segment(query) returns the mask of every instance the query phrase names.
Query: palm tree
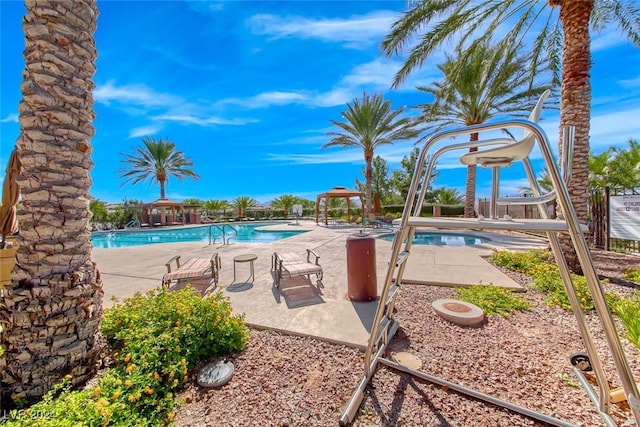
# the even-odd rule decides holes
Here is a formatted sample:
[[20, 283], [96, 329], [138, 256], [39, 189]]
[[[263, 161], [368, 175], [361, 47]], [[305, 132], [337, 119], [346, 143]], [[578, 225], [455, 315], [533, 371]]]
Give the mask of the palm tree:
[[228, 201], [223, 199], [212, 199], [205, 202], [204, 205], [208, 215], [209, 212], [213, 212], [217, 215], [219, 215], [219, 212], [222, 211], [224, 216], [226, 216], [226, 209], [230, 207]]
[[[614, 22], [634, 44], [640, 45], [640, 11], [634, 3], [617, 0], [509, 0], [505, 1], [485, 0], [424, 0], [410, 3], [411, 7], [392, 27], [391, 32], [383, 39], [382, 48], [387, 56], [399, 55], [417, 35], [424, 30], [419, 42], [411, 48], [407, 60], [395, 76], [393, 86], [400, 85], [414, 69], [421, 66], [435, 50], [455, 36], [459, 36], [458, 47], [466, 46], [472, 38], [487, 39], [511, 24], [511, 29], [505, 37], [522, 37], [533, 28], [537, 30], [531, 49], [534, 61], [522, 66], [529, 69], [532, 76], [536, 75], [538, 60], [546, 54], [556, 78], [561, 68], [561, 102], [560, 133], [562, 128], [569, 125], [575, 126], [575, 136], [572, 175], [568, 185], [571, 198], [579, 219], [587, 221], [587, 188], [591, 89], [590, 82], [591, 58], [589, 28], [601, 29]], [[568, 236], [563, 236], [563, 249], [568, 256], [567, 260], [574, 271], [579, 270], [575, 253]]]
[[242, 217], [246, 216], [246, 212], [249, 208], [257, 206], [257, 201], [249, 196], [242, 196], [235, 199], [231, 202], [231, 206], [233, 206], [238, 212], [238, 217]]
[[441, 205], [459, 205], [464, 203], [464, 196], [454, 188], [442, 187], [436, 189], [434, 193], [435, 202]]
[[286, 194], [281, 196], [274, 199], [271, 203], [272, 207], [282, 210], [285, 216], [289, 214], [289, 211], [294, 204], [298, 204], [300, 200], [298, 197], [288, 194]]
[[347, 207], [347, 200], [344, 198], [330, 198], [328, 199], [323, 199], [322, 203], [327, 205], [327, 209], [331, 214], [332, 217], [336, 215], [336, 213], [341, 216], [343, 212]]
[[[515, 115], [526, 115], [533, 107], [538, 98], [551, 84], [530, 86], [528, 72], [521, 64], [531, 62], [531, 56], [525, 57], [518, 55], [511, 40], [505, 39], [494, 46], [486, 42], [476, 43], [463, 53], [458, 52], [455, 57], [448, 55], [446, 62], [438, 67], [444, 75], [443, 80], [435, 83], [430, 87], [417, 87], [435, 98], [433, 103], [420, 106], [423, 111], [422, 120], [435, 131], [452, 124], [461, 124], [465, 126], [480, 124], [496, 116], [507, 113]], [[476, 180], [476, 165], [468, 165], [467, 170], [464, 217], [471, 217], [475, 215], [474, 208]], [[470, 134], [470, 142], [478, 141], [478, 133]], [[469, 150], [477, 152], [477, 147]]]
[[640, 143], [636, 140], [630, 138], [628, 142], [629, 146], [628, 149], [620, 147], [612, 147], [612, 153], [613, 157], [610, 167], [610, 181], [609, 185], [613, 187], [626, 188], [631, 188], [640, 186]]
[[331, 121], [331, 123], [341, 129], [341, 132], [331, 132], [327, 135], [333, 138], [321, 148], [325, 149], [332, 146], [353, 147], [360, 147], [364, 152], [366, 167], [365, 177], [366, 181], [366, 210], [363, 214], [372, 212], [372, 165], [375, 149], [384, 144], [393, 144], [394, 141], [415, 138], [418, 134], [413, 120], [407, 117], [398, 117], [405, 111], [404, 107], [394, 110], [390, 101], [384, 100], [382, 94], [375, 94], [371, 96], [364, 93], [362, 98], [354, 99], [352, 103], [347, 103], [347, 111], [342, 113], [345, 122]]
[[[408, 155], [404, 156], [400, 163], [401, 169], [399, 170], [393, 171], [390, 183], [400, 197], [402, 205], [407, 197], [417, 161], [421, 150], [417, 147], [414, 147]], [[430, 178], [427, 182], [428, 186], [424, 200], [429, 201], [433, 199], [432, 184], [439, 174], [437, 172], [433, 172]], [[430, 157], [425, 158], [425, 164], [429, 164]]]
[[[0, 371], [0, 400], [23, 398], [28, 401], [41, 396], [66, 375], [71, 374], [72, 385], [80, 385], [95, 374], [99, 352], [96, 338], [103, 312], [102, 304], [103, 290], [100, 275], [91, 257], [90, 226], [90, 171], [92, 166], [90, 141], [95, 132], [92, 122], [95, 117], [93, 97], [96, 52], [94, 35], [98, 13], [95, 0], [67, 2], [26, 2], [26, 12], [23, 22], [26, 46], [19, 120], [22, 133], [16, 144], [22, 168], [19, 180], [22, 196], [22, 207], [18, 214], [20, 223], [19, 248], [11, 282], [0, 295], [0, 322], [4, 327], [0, 344], [7, 350], [2, 361], [7, 364]], [[43, 31], [51, 42], [43, 43]]]
[[[382, 205], [387, 203], [392, 195], [390, 180], [388, 176], [389, 167], [386, 161], [381, 156], [377, 156], [373, 158], [372, 167], [372, 176], [371, 185], [372, 189], [374, 213], [378, 214], [382, 214]], [[357, 178], [355, 182], [355, 187], [357, 191], [364, 192], [366, 191], [366, 183], [362, 183]], [[363, 175], [365, 175], [367, 171], [363, 170]]]
[[165, 182], [168, 181], [170, 174], [182, 181], [187, 177], [197, 179], [200, 177], [191, 168], [194, 164], [190, 159], [185, 157], [183, 151], [175, 151], [175, 143], [168, 139], [164, 140], [160, 137], [157, 141], [146, 136], [143, 140], [144, 147], [137, 147], [134, 154], [122, 153], [125, 158], [122, 162], [128, 165], [128, 167], [120, 169], [121, 178], [125, 179], [123, 185], [130, 182], [134, 185], [142, 181], [148, 180], [151, 182], [157, 181], [160, 185], [160, 198], [165, 200]]

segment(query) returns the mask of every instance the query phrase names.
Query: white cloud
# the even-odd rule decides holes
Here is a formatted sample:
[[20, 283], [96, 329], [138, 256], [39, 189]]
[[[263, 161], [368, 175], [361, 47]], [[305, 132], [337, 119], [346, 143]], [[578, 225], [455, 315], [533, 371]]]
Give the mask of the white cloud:
[[[241, 125], [258, 122], [258, 119], [246, 118], [236, 118], [228, 119], [211, 114], [212, 102], [205, 100], [201, 100], [197, 103], [187, 102], [181, 97], [166, 93], [159, 92], [145, 85], [135, 84], [118, 86], [112, 80], [105, 84], [98, 86], [94, 93], [96, 101], [111, 107], [119, 108], [127, 114], [133, 116], [162, 121], [171, 121], [186, 124], [192, 124], [200, 126], [225, 125]], [[130, 137], [135, 137], [148, 128], [148, 126], [137, 129], [133, 129]], [[155, 125], [155, 129], [161, 125]], [[244, 102], [239, 99], [238, 103]]]
[[224, 9], [225, 5], [223, 1], [208, 1], [196, 0], [194, 1], [187, 1], [189, 8], [194, 11], [200, 13], [212, 14], [216, 14]]
[[198, 117], [194, 115], [178, 115], [167, 114], [156, 116], [153, 119], [165, 121], [171, 121], [189, 124], [193, 124], [202, 126], [223, 125], [241, 125], [258, 122], [256, 119], [226, 119], [214, 116], [206, 117]]
[[341, 84], [350, 87], [354, 87], [366, 85], [388, 88], [390, 85], [396, 72], [401, 68], [402, 64], [400, 62], [384, 60], [380, 57], [370, 62], [358, 65], [352, 69], [350, 73], [341, 80]]
[[254, 15], [245, 22], [254, 34], [267, 35], [274, 39], [293, 37], [304, 39], [314, 39], [329, 42], [341, 42], [346, 48], [357, 49], [366, 48], [378, 42], [388, 31], [393, 22], [398, 19], [398, 13], [390, 11], [374, 11], [365, 15], [354, 16], [344, 19], [340, 18], [328, 19], [313, 19], [300, 16], [290, 16], [286, 17], [267, 14]]
[[348, 163], [360, 163], [365, 162], [361, 150], [352, 149], [354, 150], [335, 151], [318, 154], [297, 154], [293, 153], [277, 154], [272, 153], [268, 154], [270, 161], [278, 162], [288, 164], [325, 164]]
[[592, 35], [590, 48], [592, 53], [609, 49], [616, 46], [628, 43], [627, 38], [617, 29], [611, 28]]
[[13, 113], [8, 115], [2, 119], [0, 119], [0, 122], [4, 123], [8, 123], [11, 122], [18, 123], [19, 121], [19, 117], [17, 113]]
[[623, 88], [632, 88], [630, 89], [636, 88], [640, 88], [640, 77], [633, 78], [635, 79], [620, 80], [619, 83]]
[[162, 125], [149, 125], [132, 129], [129, 135], [129, 139], [142, 137], [149, 136], [156, 134], [162, 129]]
[[270, 92], [265, 92], [241, 101], [241, 102], [253, 107], [261, 107], [275, 105], [285, 105], [297, 103], [306, 103], [310, 97], [306, 92], [297, 92], [293, 91], [289, 92], [281, 91], [268, 91]]
[[113, 102], [122, 104], [135, 105], [149, 107], [168, 107], [185, 101], [182, 98], [169, 94], [157, 92], [145, 85], [137, 84], [118, 86], [112, 80], [105, 84], [97, 86], [94, 92], [94, 97], [95, 101], [109, 106]]
[[637, 119], [640, 115], [640, 107], [636, 107], [621, 111], [614, 111], [592, 116], [590, 132], [590, 148], [595, 153], [600, 153], [605, 149], [612, 145], [619, 146], [625, 145], [629, 138], [640, 138], [640, 123]]
[[[219, 106], [231, 104], [243, 106], [247, 108], [265, 108], [275, 105], [280, 106], [294, 104], [304, 105], [312, 107], [331, 107], [343, 105], [362, 95], [363, 91], [371, 93], [389, 90], [395, 74], [403, 64], [382, 58], [377, 58], [372, 61], [357, 65], [330, 90], [323, 92], [307, 90], [279, 91], [270, 91], [246, 98], [228, 98], [215, 103]], [[435, 80], [438, 72], [435, 65], [428, 64], [421, 70], [416, 70], [402, 86], [400, 90], [415, 91], [416, 86], [429, 84]]]

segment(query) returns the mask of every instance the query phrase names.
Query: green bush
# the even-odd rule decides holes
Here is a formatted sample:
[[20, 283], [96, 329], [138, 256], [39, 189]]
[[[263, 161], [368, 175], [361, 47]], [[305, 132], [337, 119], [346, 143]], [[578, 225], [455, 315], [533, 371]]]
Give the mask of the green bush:
[[551, 255], [548, 250], [538, 249], [525, 252], [498, 251], [494, 251], [490, 257], [491, 262], [508, 269], [526, 274], [541, 263], [549, 260]]
[[458, 294], [462, 300], [476, 305], [481, 308], [488, 315], [498, 315], [506, 317], [516, 311], [530, 310], [531, 304], [523, 298], [513, 294], [510, 290], [494, 286], [472, 286], [470, 287], [457, 289]]
[[619, 298], [614, 302], [610, 304], [611, 309], [615, 314], [619, 316], [626, 329], [628, 339], [637, 347], [640, 348], [640, 316], [637, 314], [640, 313], [640, 294], [636, 293], [631, 299]]
[[[544, 293], [546, 303], [550, 305], [556, 305], [566, 310], [572, 310], [564, 283], [561, 278], [559, 271], [556, 265], [549, 262], [549, 256], [542, 253], [546, 251], [533, 250], [528, 252], [495, 251], [489, 259], [497, 265], [527, 274], [532, 278], [532, 287]], [[640, 310], [640, 295], [636, 294], [632, 299], [626, 299], [612, 293], [606, 293], [605, 298], [607, 304], [613, 313], [619, 316], [626, 329], [629, 340], [640, 348], [640, 318], [637, 314]], [[594, 310], [594, 303], [584, 277], [571, 274], [572, 281], [582, 310]]]
[[626, 270], [624, 277], [628, 280], [633, 282], [640, 283], [640, 269], [635, 269], [629, 268], [631, 269]]
[[[47, 414], [38, 418], [38, 425], [49, 426], [101, 425], [120, 426], [158, 426], [171, 424], [175, 411], [174, 393], [183, 387], [187, 370], [194, 367], [196, 362], [205, 358], [244, 350], [249, 335], [242, 316], [232, 316], [229, 302], [218, 293], [203, 299], [188, 287], [182, 290], [171, 292], [159, 288], [143, 295], [139, 293], [119, 304], [106, 310], [101, 331], [114, 355], [114, 365], [100, 377], [97, 386], [81, 391], [70, 391], [65, 382], [59, 385], [40, 402], [28, 409], [33, 414]], [[18, 417], [17, 411], [9, 425], [32, 425], [33, 417]]]
[[[556, 305], [569, 311], [571, 307], [564, 283], [561, 277], [559, 270], [556, 265], [550, 262], [551, 254], [549, 250], [532, 250], [525, 252], [495, 251], [489, 259], [497, 265], [526, 274], [532, 278], [532, 287], [540, 291], [545, 294], [545, 302], [550, 305]], [[572, 274], [571, 276], [578, 299], [583, 310], [592, 310], [594, 305], [584, 277]]]

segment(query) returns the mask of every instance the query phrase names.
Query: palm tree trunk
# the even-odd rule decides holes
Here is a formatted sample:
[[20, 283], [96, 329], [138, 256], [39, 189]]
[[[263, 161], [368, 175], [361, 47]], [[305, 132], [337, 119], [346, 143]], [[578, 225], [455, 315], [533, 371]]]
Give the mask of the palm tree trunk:
[[[476, 178], [477, 166], [473, 165], [469, 165], [467, 168], [467, 173], [466, 182], [465, 195], [464, 218], [470, 218], [475, 217], [475, 208], [474, 210], [475, 200]], [[478, 141], [479, 137], [478, 133], [474, 133], [470, 135], [470, 142]], [[477, 147], [469, 148], [469, 152], [477, 152], [478, 148]]]
[[27, 0], [23, 26], [26, 39], [24, 81], [21, 87], [23, 98], [19, 107], [20, 114], [21, 136], [17, 143], [22, 169], [19, 181], [22, 193], [22, 206], [19, 215], [21, 229], [17, 265], [11, 284], [0, 297], [0, 320], [5, 328], [1, 343], [6, 349], [4, 369], [0, 369], [1, 398], [8, 399], [40, 397], [65, 375], [70, 373], [72, 385], [79, 385], [95, 374], [98, 351], [95, 341], [102, 315], [102, 282], [95, 264], [91, 259], [89, 194], [90, 180], [89, 172], [92, 167], [90, 140], [94, 133], [93, 97], [96, 50], [93, 36], [98, 12], [95, 0], [55, 1]]
[[363, 218], [368, 216], [369, 213], [372, 212], [372, 166], [373, 154], [374, 154], [372, 150], [365, 150], [365, 154], [366, 170], [365, 175], [366, 184], [365, 182], [366, 202], [366, 208], [363, 214]]
[[165, 193], [165, 187], [166, 175], [158, 175], [158, 180], [160, 184], [160, 191], [161, 193], [160, 197], [161, 199], [165, 199], [166, 198]]
[[[575, 125], [575, 136], [572, 174], [568, 184], [568, 188], [573, 205], [580, 221], [586, 224], [588, 216], [588, 197], [587, 190], [591, 94], [590, 79], [590, 50], [589, 19], [594, 6], [594, 0], [565, 0], [561, 3], [560, 12], [560, 18], [563, 26], [565, 38], [563, 53], [563, 63], [560, 126]], [[574, 248], [568, 235], [562, 235], [561, 239], [563, 251], [570, 267], [575, 272], [580, 272], [580, 268]], [[560, 217], [564, 216], [564, 212], [559, 212]]]

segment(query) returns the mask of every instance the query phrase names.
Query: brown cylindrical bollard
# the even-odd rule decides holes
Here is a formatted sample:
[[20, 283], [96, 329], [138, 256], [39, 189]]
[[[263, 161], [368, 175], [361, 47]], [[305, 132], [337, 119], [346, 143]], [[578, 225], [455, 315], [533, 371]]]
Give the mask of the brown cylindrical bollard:
[[369, 301], [374, 300], [377, 296], [377, 279], [375, 249], [375, 238], [367, 233], [360, 233], [349, 236], [346, 241], [347, 263], [348, 287], [348, 298], [352, 301]]

